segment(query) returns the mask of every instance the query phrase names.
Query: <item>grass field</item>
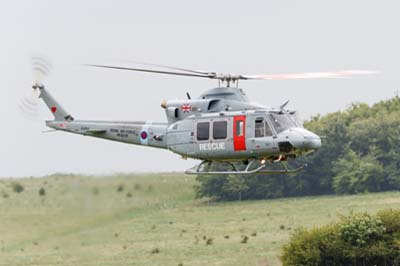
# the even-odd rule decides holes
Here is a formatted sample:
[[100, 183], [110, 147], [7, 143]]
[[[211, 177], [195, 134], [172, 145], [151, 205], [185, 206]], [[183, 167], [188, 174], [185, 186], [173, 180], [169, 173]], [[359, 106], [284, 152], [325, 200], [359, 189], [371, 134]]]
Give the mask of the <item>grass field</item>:
[[[42, 178], [31, 178], [15, 180], [26, 188], [20, 193], [13, 192], [12, 185], [13, 180], [4, 179], [0, 181], [0, 265], [125, 265], [280, 265], [279, 260], [280, 248], [288, 239], [291, 232], [298, 227], [310, 227], [336, 221], [338, 214], [346, 214], [352, 211], [366, 211], [372, 213], [384, 208], [400, 208], [400, 192], [368, 194], [353, 196], [330, 196], [224, 203], [209, 203], [204, 200], [195, 200], [192, 187], [195, 183], [194, 178], [178, 174], [153, 174], [151, 175], [118, 175], [107, 177], [53, 176]], [[46, 195], [40, 196], [38, 192], [43, 187]], [[247, 243], [241, 243], [247, 237]]]

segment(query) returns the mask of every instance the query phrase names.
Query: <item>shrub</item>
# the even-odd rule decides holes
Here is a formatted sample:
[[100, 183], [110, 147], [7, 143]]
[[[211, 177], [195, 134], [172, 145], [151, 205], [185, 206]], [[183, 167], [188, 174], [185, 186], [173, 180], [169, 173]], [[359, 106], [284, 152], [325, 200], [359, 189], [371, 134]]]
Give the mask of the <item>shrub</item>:
[[13, 191], [17, 193], [22, 193], [20, 192], [24, 191], [24, 186], [22, 185], [18, 182], [12, 182], [11, 185]]
[[210, 237], [206, 240], [206, 245], [212, 245], [213, 243], [213, 239], [214, 238]]
[[151, 254], [155, 254], [160, 253], [160, 249], [158, 248], [154, 248], [151, 250]]
[[365, 213], [361, 214], [355, 215], [348, 217], [343, 217], [342, 222], [339, 226], [339, 233], [341, 240], [354, 246], [365, 246], [371, 241], [380, 236], [384, 233], [386, 229], [379, 218], [372, 217]]
[[96, 187], [95, 186], [92, 190], [93, 195], [98, 195], [99, 193], [99, 189]]
[[41, 196], [45, 196], [46, 192], [44, 188], [40, 188], [38, 193], [40, 197]]
[[124, 189], [124, 185], [123, 184], [119, 184], [117, 188], [117, 192], [122, 192]]
[[131, 192], [128, 192], [126, 195], [126, 197], [131, 198], [133, 196]]
[[245, 244], [248, 242], [249, 237], [245, 235], [243, 236], [242, 237], [242, 238], [240, 242], [240, 243]]
[[289, 243], [284, 246], [281, 258], [283, 266], [300, 265], [363, 265], [367, 266], [378, 265], [399, 265], [400, 261], [400, 211], [388, 210], [379, 212], [375, 217], [365, 213], [359, 214], [352, 214], [346, 217], [341, 217], [340, 221], [334, 224], [308, 230], [302, 229], [296, 230], [292, 235]]

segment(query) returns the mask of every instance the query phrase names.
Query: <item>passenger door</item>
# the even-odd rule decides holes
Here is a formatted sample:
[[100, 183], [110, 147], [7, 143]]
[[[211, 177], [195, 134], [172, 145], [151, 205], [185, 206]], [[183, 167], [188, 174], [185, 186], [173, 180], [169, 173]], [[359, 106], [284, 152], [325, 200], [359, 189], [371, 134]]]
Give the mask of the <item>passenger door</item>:
[[246, 149], [246, 116], [236, 116], [234, 117], [233, 130], [234, 150], [237, 151], [245, 151]]

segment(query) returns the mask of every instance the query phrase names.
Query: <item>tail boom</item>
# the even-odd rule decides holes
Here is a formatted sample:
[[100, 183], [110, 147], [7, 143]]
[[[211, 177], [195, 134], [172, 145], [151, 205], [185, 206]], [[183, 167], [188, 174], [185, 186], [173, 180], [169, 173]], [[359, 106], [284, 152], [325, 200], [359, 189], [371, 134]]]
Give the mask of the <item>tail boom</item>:
[[51, 128], [71, 133], [94, 137], [115, 141], [138, 145], [142, 145], [159, 148], [167, 149], [166, 135], [167, 133], [168, 123], [144, 122], [140, 121], [136, 122], [120, 121], [89, 121], [85, 120], [65, 121], [59, 121], [54, 120], [50, 121], [46, 121], [46, 125]]

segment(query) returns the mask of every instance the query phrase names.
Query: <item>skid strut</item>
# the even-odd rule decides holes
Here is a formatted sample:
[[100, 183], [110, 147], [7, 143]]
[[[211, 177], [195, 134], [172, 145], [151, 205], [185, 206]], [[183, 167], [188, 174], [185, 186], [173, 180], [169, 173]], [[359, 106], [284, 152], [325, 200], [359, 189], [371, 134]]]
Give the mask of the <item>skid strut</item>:
[[307, 165], [302, 165], [298, 167], [293, 169], [289, 169], [285, 163], [281, 160], [277, 161], [282, 167], [282, 169], [267, 169], [267, 165], [266, 165], [265, 161], [261, 161], [260, 165], [254, 169], [251, 167], [259, 160], [252, 159], [248, 164], [244, 170], [239, 170], [234, 164], [230, 162], [219, 162], [219, 164], [226, 164], [232, 168], [232, 170], [210, 171], [204, 171], [203, 166], [207, 164], [210, 166], [212, 165], [213, 161], [202, 161], [200, 164], [185, 171], [185, 174], [208, 175], [246, 175], [259, 173], [266, 174], [286, 174], [295, 173], [301, 171]]

